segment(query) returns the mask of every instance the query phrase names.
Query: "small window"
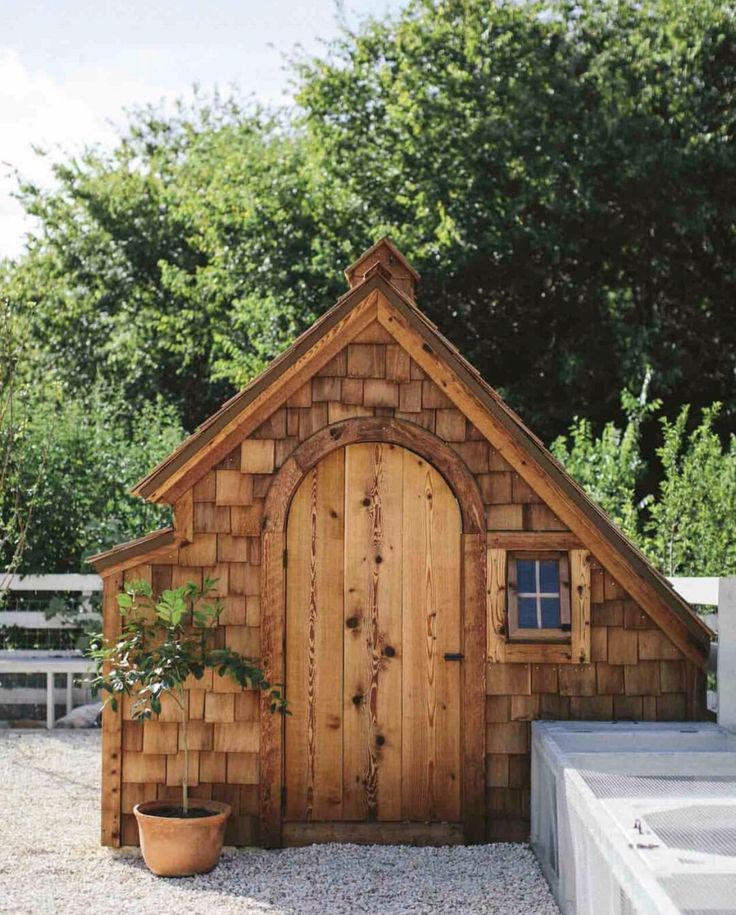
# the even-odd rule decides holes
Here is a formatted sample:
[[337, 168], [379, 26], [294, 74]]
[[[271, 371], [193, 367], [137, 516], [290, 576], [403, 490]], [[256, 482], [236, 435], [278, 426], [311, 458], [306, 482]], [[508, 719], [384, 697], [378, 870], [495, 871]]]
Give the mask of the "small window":
[[566, 640], [570, 638], [570, 596], [569, 563], [567, 553], [547, 552], [515, 552], [508, 555], [508, 621], [510, 638], [518, 641], [533, 640]]

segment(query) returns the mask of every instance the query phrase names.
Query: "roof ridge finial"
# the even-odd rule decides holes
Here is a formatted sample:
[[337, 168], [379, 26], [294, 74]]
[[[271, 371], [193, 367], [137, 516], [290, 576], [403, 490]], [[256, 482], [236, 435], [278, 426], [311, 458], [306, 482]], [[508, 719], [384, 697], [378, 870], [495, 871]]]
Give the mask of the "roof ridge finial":
[[359, 256], [344, 272], [351, 289], [355, 287], [364, 281], [368, 272], [377, 265], [381, 266], [381, 274], [411, 299], [415, 300], [417, 287], [421, 276], [411, 265], [405, 256], [388, 237], [383, 237]]

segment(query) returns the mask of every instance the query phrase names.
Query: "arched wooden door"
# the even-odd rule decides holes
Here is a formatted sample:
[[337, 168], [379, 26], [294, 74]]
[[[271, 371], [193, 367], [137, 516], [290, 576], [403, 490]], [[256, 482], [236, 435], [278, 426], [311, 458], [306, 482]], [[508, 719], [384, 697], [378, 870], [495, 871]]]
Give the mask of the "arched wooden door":
[[288, 517], [287, 538], [285, 689], [292, 713], [285, 723], [284, 824], [288, 823], [461, 822], [461, 567], [461, 518], [457, 501], [442, 476], [421, 456], [391, 443], [350, 444], [329, 454], [306, 474], [294, 496]]

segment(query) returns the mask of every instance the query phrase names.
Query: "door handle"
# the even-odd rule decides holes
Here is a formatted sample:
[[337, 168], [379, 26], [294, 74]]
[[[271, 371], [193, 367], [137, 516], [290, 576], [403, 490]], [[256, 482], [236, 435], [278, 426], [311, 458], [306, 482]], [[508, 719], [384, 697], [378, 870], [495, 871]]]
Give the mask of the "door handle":
[[444, 655], [444, 659], [447, 661], [460, 661], [464, 659], [464, 656], [462, 652], [446, 652]]

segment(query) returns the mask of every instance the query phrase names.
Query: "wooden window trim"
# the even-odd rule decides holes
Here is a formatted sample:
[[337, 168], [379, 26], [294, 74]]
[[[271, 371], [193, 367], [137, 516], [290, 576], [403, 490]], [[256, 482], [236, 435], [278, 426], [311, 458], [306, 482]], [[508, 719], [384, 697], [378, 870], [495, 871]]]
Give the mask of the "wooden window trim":
[[590, 663], [590, 572], [591, 554], [585, 549], [568, 549], [570, 580], [570, 614], [571, 628], [569, 640], [540, 641], [536, 640], [513, 641], [509, 639], [507, 609], [508, 594], [507, 579], [507, 550], [495, 547], [490, 535], [487, 540], [487, 655], [490, 663]]
[[[507, 551], [507, 587], [508, 593], [507, 622], [508, 640], [515, 642], [571, 642], [570, 562], [567, 551], [541, 550], [537, 551]], [[568, 628], [547, 628], [529, 629], [520, 627], [518, 621], [518, 590], [516, 586], [516, 572], [515, 565], [518, 560], [532, 560], [536, 561], [557, 560], [559, 564], [560, 623]]]

